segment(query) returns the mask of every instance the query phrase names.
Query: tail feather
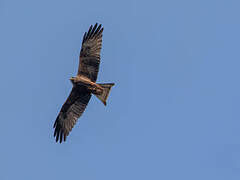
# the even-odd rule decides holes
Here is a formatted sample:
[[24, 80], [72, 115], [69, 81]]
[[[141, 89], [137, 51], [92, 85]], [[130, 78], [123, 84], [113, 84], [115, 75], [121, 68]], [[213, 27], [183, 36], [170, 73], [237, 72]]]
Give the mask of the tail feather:
[[99, 95], [96, 95], [103, 103], [106, 107], [106, 102], [110, 91], [112, 87], [113, 85], [114, 87], [114, 83], [101, 83], [103, 84], [99, 83], [97, 84], [100, 85], [103, 89], [103, 93]]

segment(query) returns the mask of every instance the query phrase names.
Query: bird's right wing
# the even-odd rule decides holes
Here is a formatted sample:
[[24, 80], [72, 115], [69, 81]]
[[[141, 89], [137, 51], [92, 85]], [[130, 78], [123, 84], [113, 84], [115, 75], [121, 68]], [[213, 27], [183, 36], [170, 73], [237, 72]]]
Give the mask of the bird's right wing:
[[76, 123], [79, 117], [81, 116], [85, 109], [91, 97], [91, 93], [88, 92], [84, 86], [74, 86], [69, 96], [66, 101], [62, 107], [60, 112], [58, 115], [56, 120], [54, 124], [55, 131], [54, 132], [54, 137], [56, 137], [56, 141], [57, 143], [60, 137], [60, 142], [61, 144], [62, 140], [66, 141], [66, 138]]
[[80, 53], [79, 62], [78, 75], [82, 75], [90, 79], [91, 81], [96, 82], [97, 77], [99, 69], [100, 59], [100, 53], [102, 46], [102, 35], [103, 29], [100, 23], [99, 27], [97, 23], [96, 23], [94, 27], [92, 26], [90, 26], [89, 30], [87, 33], [85, 32], [82, 42], [81, 52]]

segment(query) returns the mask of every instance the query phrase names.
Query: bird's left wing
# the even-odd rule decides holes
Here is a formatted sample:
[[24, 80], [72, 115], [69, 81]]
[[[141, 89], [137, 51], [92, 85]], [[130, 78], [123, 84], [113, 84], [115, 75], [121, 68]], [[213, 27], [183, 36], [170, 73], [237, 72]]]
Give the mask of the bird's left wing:
[[56, 137], [56, 142], [60, 141], [61, 144], [62, 140], [66, 141], [66, 138], [76, 123], [79, 117], [81, 116], [85, 109], [91, 97], [91, 93], [88, 92], [84, 86], [74, 86], [69, 96], [66, 101], [62, 107], [60, 112], [58, 115], [56, 120], [54, 124], [55, 131], [54, 132], [54, 137]]

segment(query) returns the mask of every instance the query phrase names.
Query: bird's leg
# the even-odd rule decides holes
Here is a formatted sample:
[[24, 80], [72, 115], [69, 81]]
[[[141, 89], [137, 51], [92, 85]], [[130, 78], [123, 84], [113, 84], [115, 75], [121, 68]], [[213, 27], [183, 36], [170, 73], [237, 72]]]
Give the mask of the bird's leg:
[[95, 86], [87, 86], [88, 90], [92, 93], [98, 95], [99, 95], [103, 92], [102, 88], [99, 88]]
[[80, 84], [86, 87], [90, 92], [94, 94], [99, 95], [103, 92], [103, 88], [99, 85], [97, 83], [93, 82], [89, 79], [83, 76], [78, 76], [74, 78], [73, 79], [74, 83], [76, 84]]

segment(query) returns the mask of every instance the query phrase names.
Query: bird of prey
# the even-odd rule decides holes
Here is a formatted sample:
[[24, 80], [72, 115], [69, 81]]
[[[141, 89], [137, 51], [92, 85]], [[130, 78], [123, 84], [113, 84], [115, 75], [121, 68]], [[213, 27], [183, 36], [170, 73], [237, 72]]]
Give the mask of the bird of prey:
[[66, 141], [66, 137], [67, 137], [81, 115], [84, 111], [90, 99], [92, 94], [93, 94], [102, 101], [104, 105], [106, 105], [106, 101], [112, 86], [115, 84], [113, 83], [96, 83], [98, 73], [99, 69], [100, 59], [100, 53], [102, 45], [102, 38], [103, 28], [101, 24], [99, 26], [97, 23], [93, 26], [91, 25], [88, 31], [83, 35], [82, 45], [80, 53], [79, 62], [78, 72], [76, 77], [71, 77], [70, 80], [73, 86], [73, 87], [69, 96], [63, 105], [57, 117], [53, 127], [55, 128], [54, 135], [56, 138], [56, 142]]

